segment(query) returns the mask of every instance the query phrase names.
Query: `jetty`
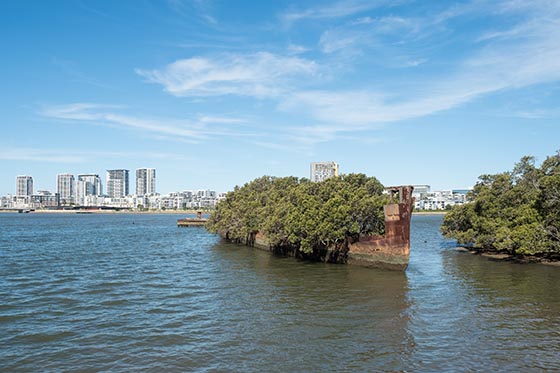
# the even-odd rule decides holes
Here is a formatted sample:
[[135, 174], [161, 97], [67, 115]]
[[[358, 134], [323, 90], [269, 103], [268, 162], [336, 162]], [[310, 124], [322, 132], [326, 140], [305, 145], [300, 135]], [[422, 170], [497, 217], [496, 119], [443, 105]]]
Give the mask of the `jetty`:
[[178, 219], [177, 222], [177, 226], [180, 227], [200, 226], [204, 226], [208, 220], [207, 218], [203, 218], [202, 216], [202, 212], [198, 211], [200, 212], [197, 212], [197, 216], [192, 218], [188, 218]]

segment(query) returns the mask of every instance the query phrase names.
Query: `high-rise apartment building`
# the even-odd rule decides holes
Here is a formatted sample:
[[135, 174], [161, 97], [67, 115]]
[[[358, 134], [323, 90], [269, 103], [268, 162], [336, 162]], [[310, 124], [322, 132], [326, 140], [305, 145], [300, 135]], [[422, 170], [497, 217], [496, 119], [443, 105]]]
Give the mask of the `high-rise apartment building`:
[[107, 195], [112, 198], [117, 198], [127, 196], [129, 193], [129, 170], [119, 169], [117, 170], [107, 170], [107, 179], [106, 183], [107, 189]]
[[16, 196], [31, 196], [33, 193], [33, 178], [30, 176], [17, 176], [16, 179]]
[[75, 192], [74, 190], [75, 186], [75, 180], [74, 175], [70, 174], [57, 174], [57, 192], [59, 196], [61, 203], [69, 203], [74, 202]]
[[327, 179], [331, 177], [338, 176], [339, 166], [336, 162], [332, 161], [333, 162], [312, 162], [311, 165], [310, 176], [310, 180], [314, 182], [319, 182]]
[[101, 179], [98, 174], [81, 174], [77, 175], [77, 179], [75, 182], [74, 195], [75, 203], [79, 205], [83, 205], [86, 196], [98, 196], [102, 195], [102, 184]]
[[140, 196], [154, 194], [156, 193], [156, 170], [153, 168], [141, 168], [136, 170], [136, 195]]
[[[97, 174], [77, 174], [77, 179], [76, 186], [78, 183], [78, 181], [83, 182], [83, 188], [86, 192], [85, 196], [86, 195], [94, 195], [99, 196], [103, 194], [101, 177]], [[77, 187], [76, 190], [77, 192]]]

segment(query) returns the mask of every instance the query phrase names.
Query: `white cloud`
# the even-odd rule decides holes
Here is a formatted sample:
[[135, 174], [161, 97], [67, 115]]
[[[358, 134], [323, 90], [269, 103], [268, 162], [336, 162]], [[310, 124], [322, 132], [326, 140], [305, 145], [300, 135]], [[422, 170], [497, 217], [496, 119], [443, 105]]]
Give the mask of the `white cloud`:
[[250, 96], [261, 98], [277, 96], [287, 89], [291, 82], [301, 76], [312, 76], [318, 74], [319, 66], [313, 61], [297, 57], [287, 57], [275, 55], [267, 52], [260, 52], [255, 54], [241, 55], [223, 55], [218, 58], [213, 59], [197, 57], [175, 61], [162, 69], [150, 70], [136, 69], [137, 73], [153, 83], [161, 84], [168, 93], [177, 96], [202, 96], [233, 95]]
[[224, 124], [240, 124], [245, 122], [246, 121], [238, 118], [223, 117], [213, 116], [204, 115], [200, 115], [196, 118], [200, 123], [209, 124], [221, 123]]
[[17, 148], [3, 147], [0, 151], [0, 160], [17, 161], [30, 161], [35, 162], [58, 163], [80, 163], [85, 161], [84, 157], [78, 154], [69, 154], [66, 152], [62, 152], [58, 150], [41, 149], [31, 148]]
[[541, 119], [545, 118], [547, 119], [560, 117], [560, 110], [554, 109], [533, 109], [531, 110], [527, 110], [515, 112], [510, 113], [510, 116], [515, 117], [526, 119]]
[[398, 92], [389, 89], [383, 92], [366, 90], [330, 91], [305, 91], [295, 92], [280, 103], [279, 109], [286, 111], [306, 113], [316, 120], [326, 123], [336, 123], [339, 131], [357, 130], [368, 128], [373, 128], [377, 125], [424, 116], [453, 108], [491, 93], [509, 89], [515, 89], [531, 85], [560, 80], [560, 47], [553, 49], [546, 43], [531, 45], [526, 45], [518, 50], [513, 50], [508, 53], [488, 52], [471, 59], [465, 63], [462, 70], [451, 76], [441, 76], [434, 80], [419, 81], [409, 87], [408, 92], [397, 96]]
[[139, 159], [187, 159], [182, 155], [157, 152], [159, 153], [144, 152], [140, 153], [134, 152], [95, 151], [91, 151], [80, 149], [70, 149], [62, 150], [58, 149], [7, 147], [3, 147], [0, 151], [0, 160], [41, 162], [50, 163], [85, 163], [93, 159], [105, 158], [114, 159], [130, 158]]
[[310, 49], [303, 46], [290, 43], [287, 48], [289, 54], [294, 55], [301, 54], [306, 52]]
[[[456, 64], [453, 71], [431, 71], [429, 76], [420, 73], [407, 84], [385, 84], [375, 90], [357, 87], [353, 89], [337, 90], [303, 90], [294, 92], [279, 103], [280, 110], [309, 116], [312, 120], [331, 125], [328, 130], [322, 130], [325, 134], [374, 128], [383, 124], [424, 116], [450, 109], [490, 94], [545, 83], [560, 81], [560, 6], [552, 7], [532, 8], [531, 14], [510, 29], [483, 40], [490, 40], [487, 44], [471, 51], [469, 56]], [[355, 32], [348, 28], [336, 29], [336, 36], [327, 32], [321, 39], [323, 50], [329, 52], [363, 43], [368, 34]], [[447, 17], [458, 17], [466, 13], [473, 14], [476, 1], [461, 8], [454, 8], [446, 13]], [[405, 22], [393, 16], [390, 23], [403, 25], [406, 29], [415, 30], [413, 22]], [[403, 68], [427, 63], [426, 58], [416, 58], [404, 63]], [[393, 29], [387, 25], [386, 30]]]
[[421, 59], [411, 60], [410, 60], [404, 63], [404, 66], [407, 67], [416, 67], [421, 65], [427, 62], [428, 60], [424, 58], [419, 58]]
[[351, 22], [351, 25], [357, 25], [368, 24], [372, 24], [374, 21], [375, 20], [368, 16], [366, 17], [361, 17]]
[[331, 53], [343, 50], [348, 53], [351, 48], [358, 44], [362, 44], [368, 39], [368, 34], [366, 33], [353, 30], [343, 29], [326, 30], [321, 36], [319, 43], [322, 52], [327, 53]]
[[307, 19], [324, 19], [339, 18], [349, 16], [379, 7], [391, 3], [390, 1], [382, 0], [344, 0], [328, 4], [321, 4], [321, 6], [299, 10], [294, 10], [286, 12], [280, 15], [280, 18], [284, 24], [289, 25], [295, 22]]
[[162, 119], [144, 118], [122, 114], [114, 111], [122, 107], [114, 105], [103, 105], [88, 103], [74, 103], [74, 104], [51, 106], [44, 107], [39, 114], [49, 118], [82, 122], [91, 125], [105, 124], [119, 128], [131, 129], [149, 133], [169, 139], [176, 138], [194, 143], [209, 139], [213, 136], [251, 136], [251, 134], [229, 130], [225, 128], [206, 128], [206, 124], [220, 124], [243, 123], [243, 119], [201, 115], [195, 120]]
[[319, 41], [319, 46], [324, 53], [331, 53], [335, 52], [352, 53], [372, 47], [375, 47], [384, 51], [390, 50], [392, 44], [396, 44], [409, 39], [411, 34], [417, 33], [420, 29], [419, 20], [393, 16], [376, 18], [365, 17], [337, 27], [331, 28], [323, 32]]
[[[135, 71], [150, 82], [159, 84], [171, 95], [189, 97], [189, 103], [202, 98], [207, 104], [214, 96], [233, 95], [276, 100], [277, 109], [309, 124], [281, 128], [272, 124], [260, 127], [258, 133], [248, 133], [244, 126], [257, 126], [258, 118], [252, 122], [234, 117], [200, 114], [187, 120], [142, 118], [122, 113], [119, 107], [84, 103], [46, 108], [42, 114], [54, 118], [81, 121], [92, 124], [101, 123], [143, 131], [162, 138], [178, 138], [182, 141], [203, 141], [215, 136], [244, 136], [255, 145], [281, 149], [294, 144], [300, 149], [309, 149], [313, 144], [350, 136], [354, 132], [376, 129], [386, 124], [425, 116], [451, 109], [494, 93], [560, 80], [560, 6], [539, 2], [521, 9], [511, 2], [504, 1], [497, 3], [491, 17], [507, 16], [507, 20], [486, 26], [461, 35], [461, 39], [438, 38], [437, 31], [443, 28], [464, 27], [470, 22], [480, 23], [477, 17], [492, 7], [490, 2], [474, 0], [438, 13], [414, 16], [360, 17], [360, 12], [382, 6], [383, 2], [355, 1], [334, 3], [319, 9], [310, 9], [284, 14], [291, 22], [306, 19], [324, 19], [358, 15], [339, 26], [330, 27], [321, 35], [319, 44], [331, 68], [339, 70], [329, 76], [329, 82], [321, 79], [327, 65], [297, 55], [307, 51], [305, 47], [289, 44], [284, 56], [267, 52], [184, 58], [158, 69]], [[368, 71], [364, 78], [355, 80], [354, 64], [370, 64], [375, 72]], [[369, 47], [374, 52], [344, 59], [342, 64], [337, 58], [347, 56], [347, 50]], [[404, 76], [390, 80], [398, 67]], [[464, 47], [461, 53], [457, 53], [450, 62], [450, 52]], [[450, 42], [458, 42], [450, 48]]]

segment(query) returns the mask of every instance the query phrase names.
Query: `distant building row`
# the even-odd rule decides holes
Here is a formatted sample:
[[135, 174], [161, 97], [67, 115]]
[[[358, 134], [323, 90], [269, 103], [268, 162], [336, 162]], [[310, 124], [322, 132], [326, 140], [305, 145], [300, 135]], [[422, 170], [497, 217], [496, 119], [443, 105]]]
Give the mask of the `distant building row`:
[[439, 191], [431, 191], [430, 185], [414, 185], [413, 197], [415, 198], [415, 210], [446, 210], [456, 205], [460, 205], [468, 202], [466, 197], [469, 190], [467, 189], [459, 189]]
[[41, 191], [33, 192], [33, 178], [29, 176], [16, 176], [16, 195], [0, 197], [0, 208], [7, 209], [48, 208], [59, 208], [67, 206], [120, 208], [135, 209], [188, 209], [213, 208], [220, 199], [224, 198], [225, 194], [218, 194], [214, 191], [208, 190], [187, 191], [172, 193], [162, 196], [156, 192], [156, 170], [152, 168], [141, 168], [136, 170], [136, 194], [130, 196], [129, 189], [129, 170], [107, 170], [106, 191], [104, 195], [102, 181], [98, 174], [80, 174], [75, 177], [71, 174], [57, 174], [57, 192]]
[[[76, 178], [71, 174], [59, 174], [57, 177], [57, 192], [61, 204], [83, 204], [84, 198], [88, 196], [103, 196], [103, 188], [101, 179], [98, 174], [79, 174]], [[111, 198], [121, 198], [130, 195], [129, 190], [129, 170], [121, 169], [116, 170], [108, 170], [106, 176], [107, 196]], [[136, 195], [140, 196], [156, 194], [156, 170], [152, 168], [141, 168], [136, 170]], [[16, 176], [16, 197], [33, 196], [33, 178], [30, 176]]]
[[225, 194], [220, 194], [211, 190], [196, 190], [171, 193], [167, 195], [153, 194], [140, 196], [138, 195], [130, 195], [122, 197], [109, 197], [105, 195], [86, 195], [81, 202], [73, 207], [69, 204], [63, 204], [58, 193], [53, 193], [46, 191], [39, 191], [35, 194], [28, 196], [6, 196], [0, 197], [0, 209], [32, 209], [49, 208], [53, 209], [92, 208], [133, 209], [137, 210], [194, 209], [209, 209], [214, 208], [221, 199], [225, 198]]

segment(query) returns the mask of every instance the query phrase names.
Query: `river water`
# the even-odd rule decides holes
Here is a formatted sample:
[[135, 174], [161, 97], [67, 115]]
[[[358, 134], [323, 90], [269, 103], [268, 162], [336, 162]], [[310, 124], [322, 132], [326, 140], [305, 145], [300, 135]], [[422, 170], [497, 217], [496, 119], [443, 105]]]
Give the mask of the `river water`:
[[279, 258], [255, 249], [221, 243], [219, 238], [199, 227], [177, 228], [175, 215], [30, 214], [0, 214], [0, 371], [13, 372], [60, 371], [153, 372], [168, 371], [219, 372], [410, 371], [519, 371], [560, 370], [560, 267], [497, 262], [453, 250], [454, 243], [440, 237], [441, 216], [414, 216], [412, 223], [412, 253], [406, 273], [339, 265], [301, 262], [290, 258]]

